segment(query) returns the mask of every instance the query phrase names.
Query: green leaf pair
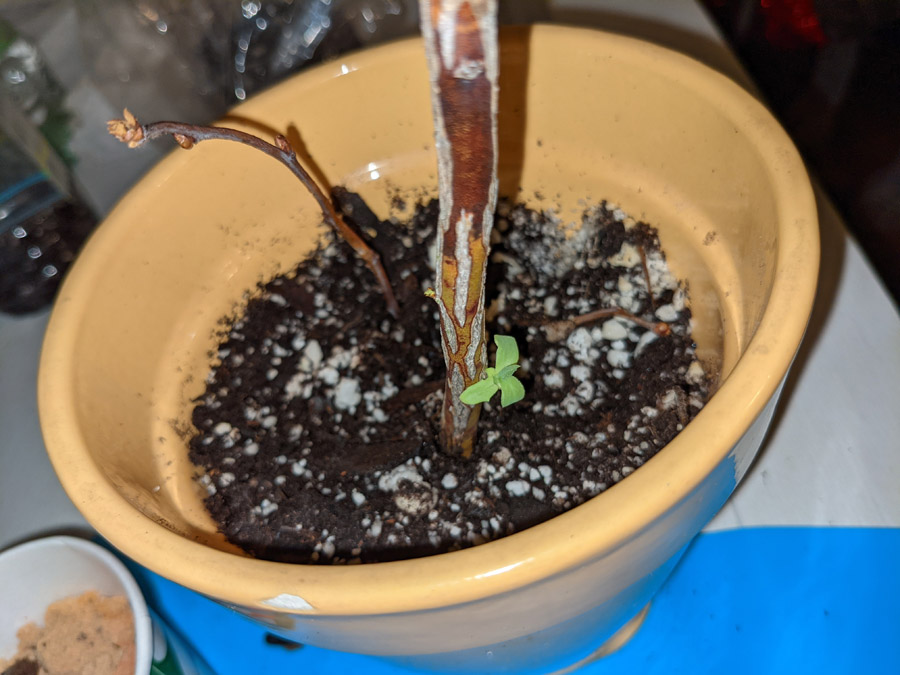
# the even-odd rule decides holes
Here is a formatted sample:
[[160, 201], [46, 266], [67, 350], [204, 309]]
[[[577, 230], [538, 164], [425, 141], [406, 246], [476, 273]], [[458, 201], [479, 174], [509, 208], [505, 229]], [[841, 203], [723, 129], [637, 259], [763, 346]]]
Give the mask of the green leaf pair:
[[495, 335], [494, 339], [497, 349], [495, 367], [489, 367], [485, 369], [486, 378], [475, 383], [466, 388], [460, 396], [460, 400], [467, 405], [474, 405], [486, 402], [499, 390], [501, 391], [501, 405], [505, 407], [523, 399], [525, 394], [524, 386], [513, 374], [520, 367], [517, 363], [519, 359], [519, 351], [515, 338], [509, 336]]

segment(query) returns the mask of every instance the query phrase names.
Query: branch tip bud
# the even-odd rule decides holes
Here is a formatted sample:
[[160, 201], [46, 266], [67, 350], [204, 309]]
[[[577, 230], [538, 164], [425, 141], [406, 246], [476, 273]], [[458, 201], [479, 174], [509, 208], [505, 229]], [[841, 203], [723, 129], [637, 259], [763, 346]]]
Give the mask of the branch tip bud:
[[107, 128], [110, 134], [123, 143], [127, 143], [130, 148], [135, 148], [142, 144], [145, 139], [144, 129], [138, 122], [134, 116], [127, 108], [123, 110], [123, 118], [110, 120], [107, 123]]

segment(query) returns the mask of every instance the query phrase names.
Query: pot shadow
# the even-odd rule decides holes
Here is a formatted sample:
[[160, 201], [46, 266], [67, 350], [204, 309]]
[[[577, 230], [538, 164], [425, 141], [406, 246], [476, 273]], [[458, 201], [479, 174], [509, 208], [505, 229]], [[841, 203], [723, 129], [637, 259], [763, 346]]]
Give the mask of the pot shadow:
[[525, 153], [525, 134], [527, 115], [527, 84], [530, 56], [531, 26], [504, 27], [499, 51], [498, 140], [498, 196], [514, 199], [521, 189], [521, 182]]

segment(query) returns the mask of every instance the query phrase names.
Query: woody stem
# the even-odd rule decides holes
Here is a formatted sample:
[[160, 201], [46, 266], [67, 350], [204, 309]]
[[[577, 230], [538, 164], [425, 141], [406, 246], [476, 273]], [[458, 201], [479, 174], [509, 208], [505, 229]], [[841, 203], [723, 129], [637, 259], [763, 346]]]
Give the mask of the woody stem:
[[447, 368], [440, 437], [444, 451], [468, 457], [473, 450], [479, 406], [468, 406], [459, 399], [464, 389], [480, 379], [485, 364], [484, 291], [490, 236], [497, 196], [497, 89], [498, 61], [496, 0], [420, 0], [420, 13], [430, 77], [438, 167], [440, 198], [437, 277], [434, 294], [440, 310], [442, 345]]

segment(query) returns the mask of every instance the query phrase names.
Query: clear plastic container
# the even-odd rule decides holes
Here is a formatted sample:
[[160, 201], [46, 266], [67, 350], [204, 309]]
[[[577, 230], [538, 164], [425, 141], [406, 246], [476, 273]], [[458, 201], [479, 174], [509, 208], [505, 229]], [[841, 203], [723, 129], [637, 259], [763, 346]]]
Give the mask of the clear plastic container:
[[63, 92], [50, 73], [35, 46], [16, 33], [10, 24], [0, 21], [0, 312], [20, 314], [39, 310], [52, 301], [62, 276], [98, 220], [75, 191], [66, 146], [69, 134], [69, 116], [63, 105]]

